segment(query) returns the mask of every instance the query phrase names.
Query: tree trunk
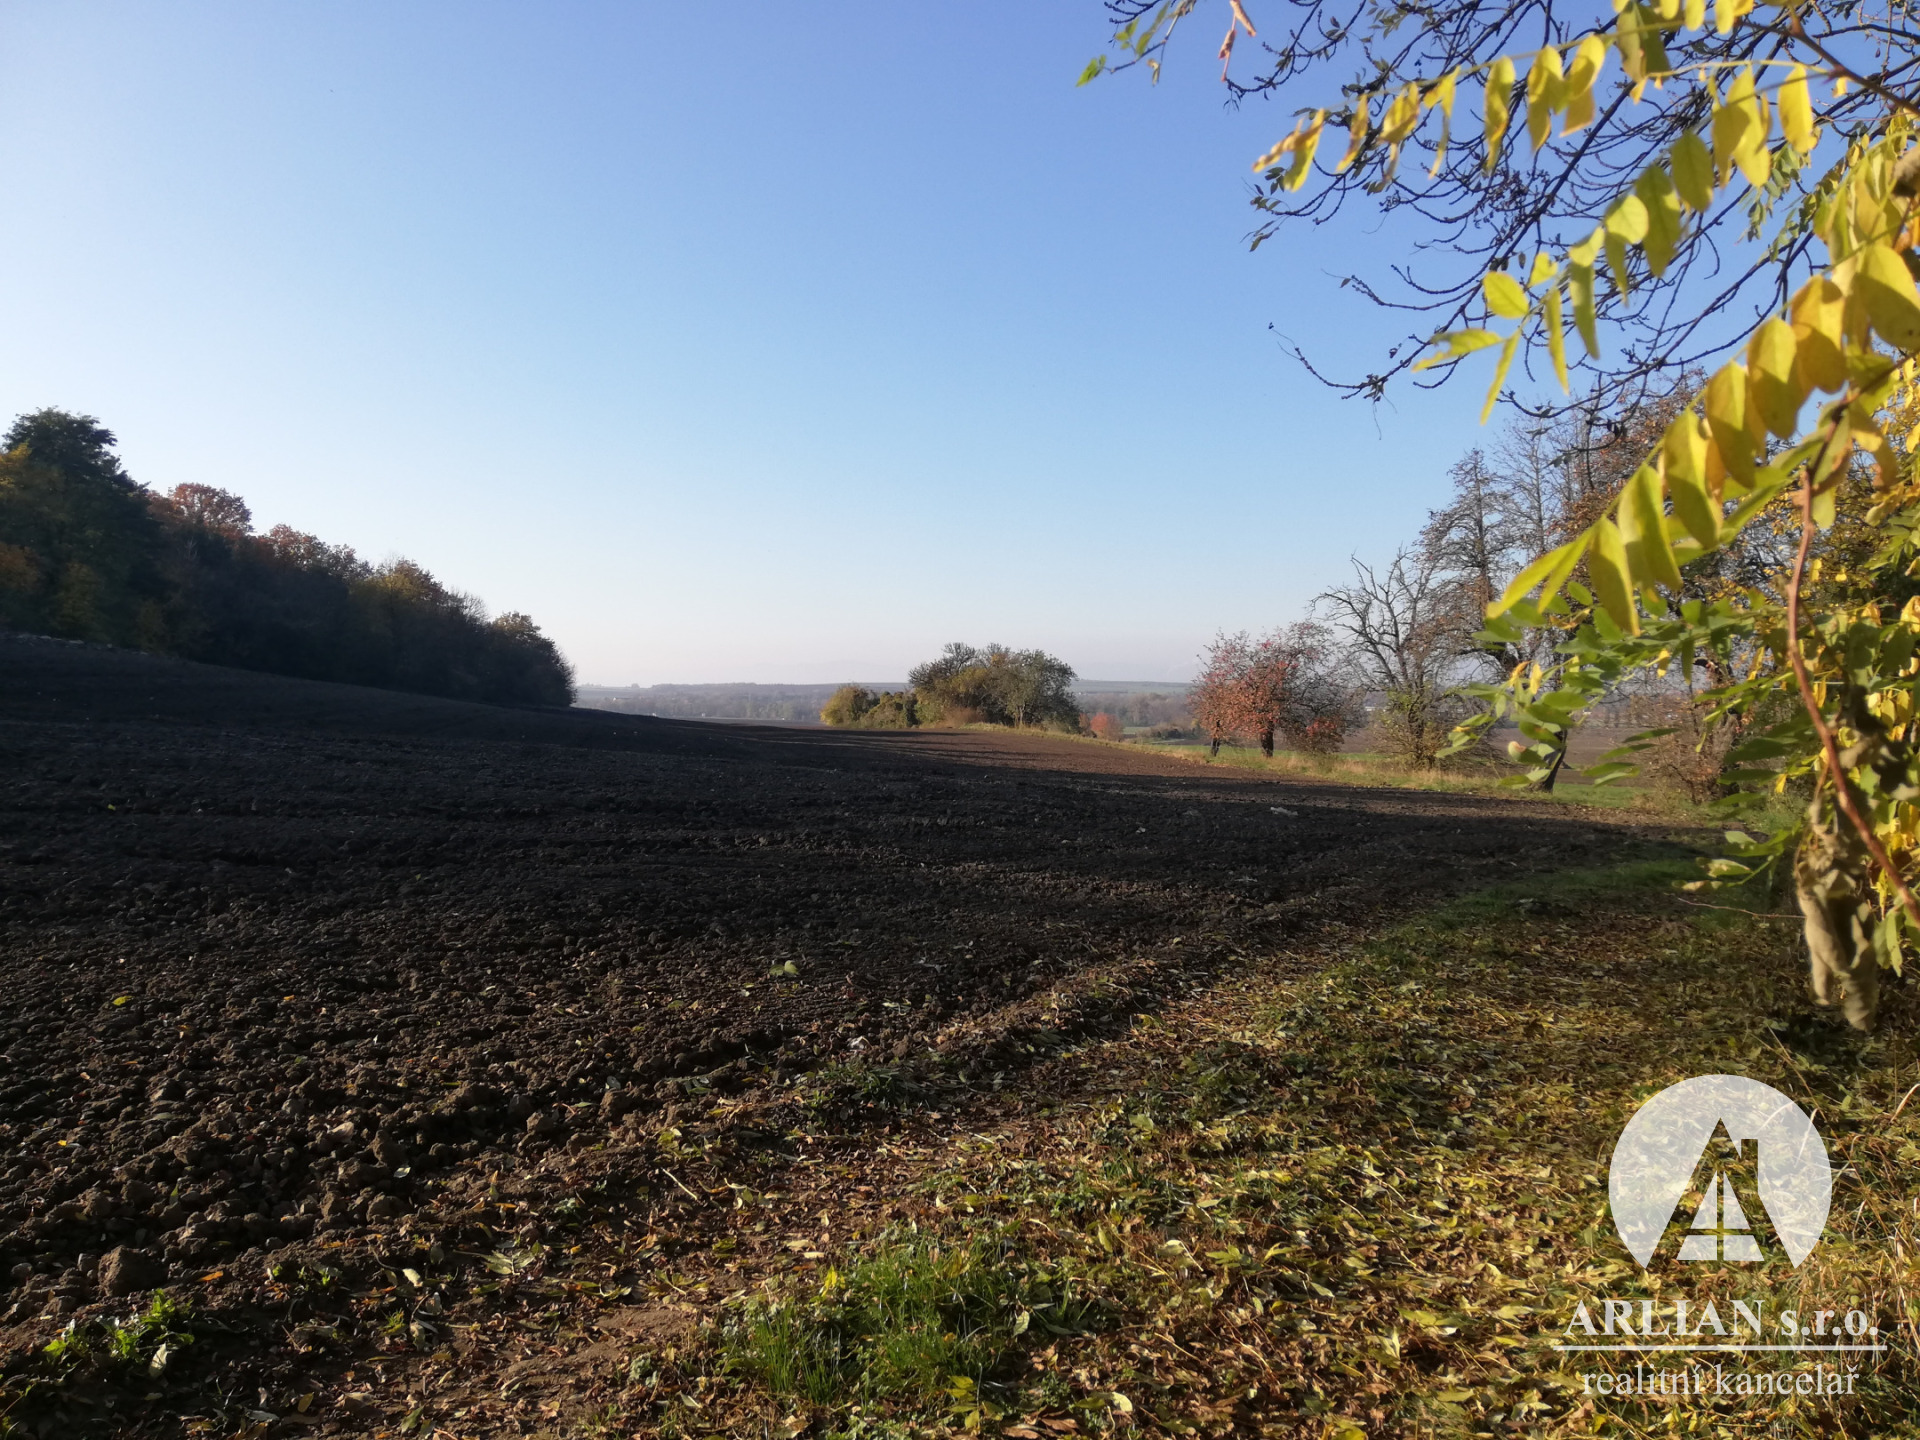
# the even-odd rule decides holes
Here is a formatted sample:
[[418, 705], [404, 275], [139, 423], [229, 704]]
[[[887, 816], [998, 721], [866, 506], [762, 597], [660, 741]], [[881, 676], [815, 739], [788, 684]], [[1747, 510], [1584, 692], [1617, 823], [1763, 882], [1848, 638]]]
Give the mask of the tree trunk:
[[1210, 758], [1217, 758], [1222, 743], [1220, 737], [1216, 736], [1211, 739], [1210, 754]]
[[1271, 760], [1274, 754], [1274, 730], [1270, 728], [1262, 731], [1260, 738], [1260, 747], [1264, 757]]
[[1877, 1011], [1879, 962], [1873, 936], [1880, 921], [1874, 906], [1865, 848], [1838, 814], [1822, 823], [1822, 796], [1815, 795], [1809, 829], [1795, 856], [1794, 871], [1796, 899], [1803, 916], [1815, 1000], [1823, 1006], [1839, 1003], [1850, 1027], [1864, 1031], [1873, 1029]]

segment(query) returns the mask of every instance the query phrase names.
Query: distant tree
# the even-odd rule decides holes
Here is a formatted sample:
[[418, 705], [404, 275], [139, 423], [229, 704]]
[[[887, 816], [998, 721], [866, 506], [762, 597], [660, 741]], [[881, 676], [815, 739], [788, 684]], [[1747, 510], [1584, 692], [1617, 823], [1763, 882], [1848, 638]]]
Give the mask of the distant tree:
[[1217, 756], [1222, 744], [1234, 736], [1243, 719], [1241, 695], [1242, 683], [1250, 662], [1251, 643], [1245, 631], [1232, 635], [1218, 634], [1201, 656], [1201, 667], [1188, 696], [1189, 707], [1196, 727], [1210, 742], [1210, 755]]
[[146, 508], [146, 492], [129, 478], [112, 450], [114, 436], [93, 418], [50, 409], [19, 417], [6, 434], [0, 464], [0, 541], [9, 557], [0, 569], [0, 625], [79, 639], [160, 649], [165, 644], [167, 591], [158, 563], [162, 538]]
[[8, 453], [24, 448], [35, 462], [59, 471], [73, 479], [113, 485], [130, 493], [141, 489], [125, 471], [115, 451], [118, 439], [93, 416], [73, 414], [56, 408], [45, 408], [17, 417], [0, 444]]
[[233, 539], [252, 534], [252, 519], [250, 509], [240, 497], [228, 491], [200, 484], [181, 484], [166, 494], [165, 502], [189, 523]]
[[1106, 712], [1099, 712], [1089, 718], [1088, 727], [1093, 735], [1100, 739], [1115, 742], [1123, 741], [1125, 737], [1125, 725], [1118, 717]]
[[820, 712], [821, 721], [832, 726], [848, 727], [857, 725], [862, 717], [873, 708], [876, 698], [872, 692], [858, 685], [848, 684], [835, 691]]
[[1333, 627], [1345, 637], [1348, 652], [1363, 681], [1385, 699], [1380, 727], [1400, 759], [1415, 769], [1433, 768], [1454, 727], [1469, 711], [1458, 697], [1463, 654], [1472, 654], [1481, 615], [1469, 590], [1457, 583], [1434, 552], [1418, 546], [1399, 552], [1383, 572], [1353, 560], [1355, 581], [1323, 592], [1318, 601]]
[[983, 722], [1003, 725], [1078, 728], [1079, 710], [1071, 689], [1075, 671], [1064, 662], [1039, 650], [1015, 651], [996, 643], [979, 650], [963, 641], [947, 645], [939, 658], [914, 668], [908, 676], [923, 717], [953, 723]]
[[263, 548], [277, 560], [301, 569], [329, 574], [342, 578], [365, 578], [373, 573], [371, 567], [359, 559], [351, 547], [331, 545], [315, 537], [282, 524], [275, 527], [259, 540]]

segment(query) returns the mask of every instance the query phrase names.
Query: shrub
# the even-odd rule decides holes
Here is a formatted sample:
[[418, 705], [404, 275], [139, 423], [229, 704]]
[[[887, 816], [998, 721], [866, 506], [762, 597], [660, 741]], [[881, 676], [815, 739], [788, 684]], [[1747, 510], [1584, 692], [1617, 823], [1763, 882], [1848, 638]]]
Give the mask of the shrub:
[[1088, 722], [1088, 727], [1096, 738], [1116, 742], [1125, 740], [1125, 727], [1120, 719], [1107, 712], [1101, 712], [1092, 716]]
[[820, 712], [820, 719], [828, 725], [845, 727], [857, 725], [863, 716], [873, 708], [876, 698], [873, 693], [858, 685], [848, 684], [837, 689]]
[[849, 684], [838, 689], [819, 713], [823, 723], [839, 727], [877, 729], [909, 728], [918, 724], [915, 696], [909, 691], [875, 693], [859, 686]]

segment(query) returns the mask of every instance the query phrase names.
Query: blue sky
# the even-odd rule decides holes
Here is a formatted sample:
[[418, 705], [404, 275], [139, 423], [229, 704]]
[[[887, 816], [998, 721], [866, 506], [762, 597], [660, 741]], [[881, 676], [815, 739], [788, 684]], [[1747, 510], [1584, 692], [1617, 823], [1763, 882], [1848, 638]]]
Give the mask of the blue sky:
[[283, 521], [378, 558], [405, 553], [494, 608], [530, 611], [592, 682], [891, 679], [953, 638], [1045, 647], [1097, 678], [1182, 678], [1212, 632], [1289, 621], [1358, 554], [1386, 555], [1442, 496], [1449, 463], [1478, 440], [1478, 391], [1403, 392], [1377, 410], [1326, 392], [1281, 351], [1277, 329], [1340, 371], [1369, 369], [1402, 328], [1333, 282], [1330, 272], [1397, 253], [1370, 216], [1288, 234], [1249, 255], [1248, 165], [1291, 121], [1268, 106], [1228, 111], [1199, 37], [1157, 89], [1136, 75], [1072, 84], [1105, 35], [1097, 2], [952, 6], [590, 3], [113, 4], [15, 0], [0, 12], [0, 154], [10, 203], [0, 235], [0, 399], [9, 412], [51, 404], [98, 415], [118, 432], [130, 471], [157, 489], [192, 480], [241, 492], [262, 528]]

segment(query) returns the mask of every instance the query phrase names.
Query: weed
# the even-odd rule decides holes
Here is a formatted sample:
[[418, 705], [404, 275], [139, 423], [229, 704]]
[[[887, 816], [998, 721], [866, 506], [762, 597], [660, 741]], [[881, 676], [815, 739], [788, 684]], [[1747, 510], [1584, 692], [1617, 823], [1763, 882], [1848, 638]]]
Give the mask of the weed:
[[97, 1320], [71, 1322], [43, 1351], [58, 1377], [71, 1378], [82, 1372], [111, 1375], [137, 1372], [157, 1376], [164, 1372], [178, 1350], [195, 1339], [185, 1327], [191, 1312], [188, 1304], [157, 1292], [145, 1310], [112, 1322]]
[[863, 1108], [885, 1109], [898, 1107], [925, 1099], [929, 1093], [924, 1087], [893, 1069], [848, 1062], [821, 1067], [811, 1078], [805, 1102], [816, 1114], [849, 1115]]
[[1044, 1329], [1066, 1334], [1087, 1319], [1087, 1307], [1013, 1254], [1011, 1245], [997, 1235], [948, 1242], [920, 1235], [887, 1240], [844, 1272], [831, 1269], [811, 1294], [749, 1303], [725, 1336], [725, 1352], [732, 1367], [756, 1378], [776, 1393], [827, 1406], [888, 1397], [931, 1400], [962, 1384], [971, 1389], [988, 1385], [1023, 1336], [1039, 1321]]

